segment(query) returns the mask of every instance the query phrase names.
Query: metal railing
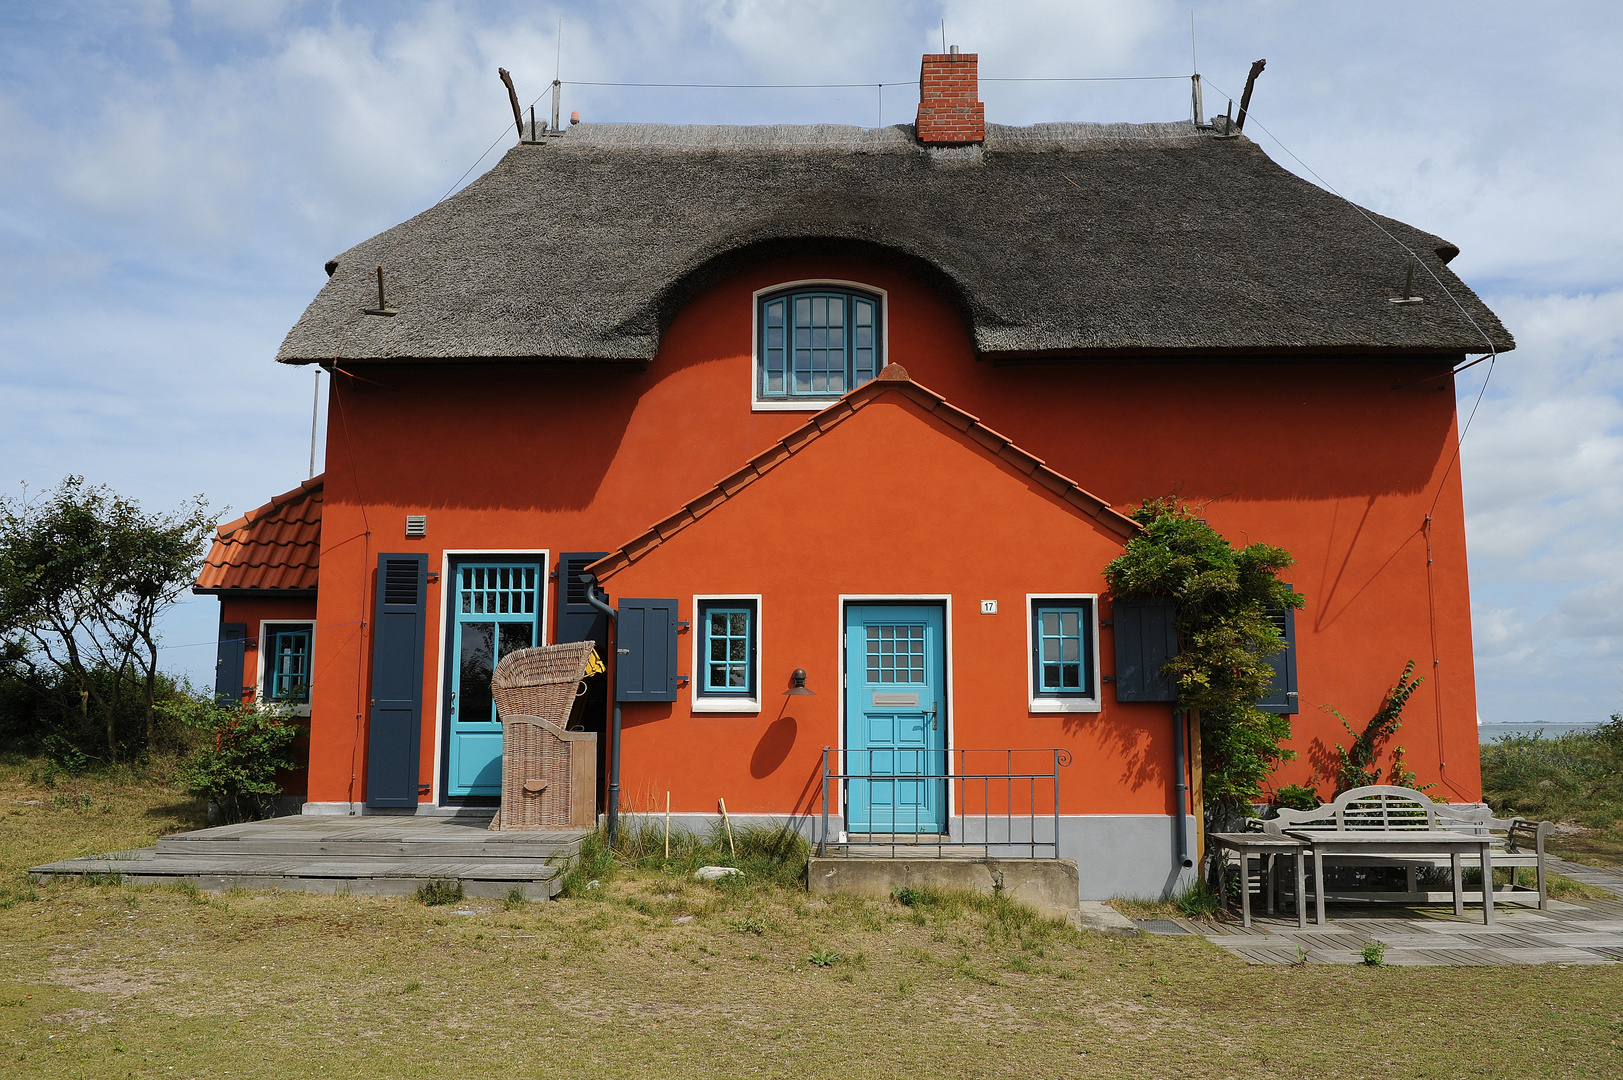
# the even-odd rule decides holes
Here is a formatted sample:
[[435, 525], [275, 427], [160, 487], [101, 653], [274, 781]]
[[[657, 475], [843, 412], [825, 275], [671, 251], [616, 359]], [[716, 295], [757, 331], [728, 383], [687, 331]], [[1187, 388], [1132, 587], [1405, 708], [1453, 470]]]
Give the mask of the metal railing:
[[[825, 748], [823, 754], [821, 827], [816, 841], [820, 856], [831, 848], [860, 849], [862, 854], [919, 855], [985, 855], [989, 857], [1059, 857], [1059, 770], [1071, 764], [1071, 752], [1062, 748], [925, 750], [921, 749], [847, 749]], [[829, 828], [831, 802], [846, 827], [831, 838]]]

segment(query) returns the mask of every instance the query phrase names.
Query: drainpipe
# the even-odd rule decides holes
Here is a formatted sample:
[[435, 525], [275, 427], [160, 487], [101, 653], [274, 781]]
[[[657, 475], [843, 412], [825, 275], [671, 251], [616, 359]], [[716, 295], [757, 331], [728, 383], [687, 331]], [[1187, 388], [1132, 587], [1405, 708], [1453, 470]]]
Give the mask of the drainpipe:
[[[620, 782], [621, 705], [618, 696], [614, 694], [612, 713], [606, 816], [609, 847], [612, 851], [617, 836], [618, 812], [618, 801]], [[617, 610], [598, 597], [596, 580], [593, 575], [582, 573], [579, 578], [587, 586], [586, 599], [595, 608], [603, 612], [616, 628], [614, 639], [617, 646]]]
[[1188, 805], [1186, 737], [1183, 711], [1177, 708], [1173, 711], [1174, 729], [1174, 756], [1176, 804], [1175, 828], [1181, 868], [1190, 868], [1194, 865], [1189, 853], [1187, 818]]

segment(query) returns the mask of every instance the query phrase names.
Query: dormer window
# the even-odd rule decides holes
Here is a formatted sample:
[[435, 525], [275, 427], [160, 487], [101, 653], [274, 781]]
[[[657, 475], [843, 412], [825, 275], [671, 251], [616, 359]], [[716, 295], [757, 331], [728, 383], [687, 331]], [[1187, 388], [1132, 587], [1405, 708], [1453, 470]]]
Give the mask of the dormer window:
[[811, 283], [765, 292], [757, 298], [756, 403], [768, 407], [818, 407], [873, 379], [884, 364], [881, 295], [836, 284]]

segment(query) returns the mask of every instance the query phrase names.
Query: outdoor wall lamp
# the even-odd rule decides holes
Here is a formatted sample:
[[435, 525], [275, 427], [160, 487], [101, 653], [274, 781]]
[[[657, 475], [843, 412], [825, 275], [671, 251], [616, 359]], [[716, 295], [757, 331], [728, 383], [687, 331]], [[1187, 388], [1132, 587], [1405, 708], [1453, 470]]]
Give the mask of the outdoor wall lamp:
[[814, 691], [808, 689], [805, 685], [807, 674], [805, 670], [797, 667], [792, 674], [792, 687], [784, 692], [784, 696], [800, 696], [805, 695], [816, 696]]

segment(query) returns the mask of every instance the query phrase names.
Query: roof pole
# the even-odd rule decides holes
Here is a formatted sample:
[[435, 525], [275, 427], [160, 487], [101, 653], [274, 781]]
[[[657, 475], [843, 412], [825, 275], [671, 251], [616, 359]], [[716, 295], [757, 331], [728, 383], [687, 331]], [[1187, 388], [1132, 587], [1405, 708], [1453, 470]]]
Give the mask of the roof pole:
[[313, 478], [315, 474], [315, 463], [317, 436], [317, 424], [319, 407], [320, 385], [321, 372], [319, 368], [314, 372], [315, 380], [312, 410], [312, 426], [308, 478]]

